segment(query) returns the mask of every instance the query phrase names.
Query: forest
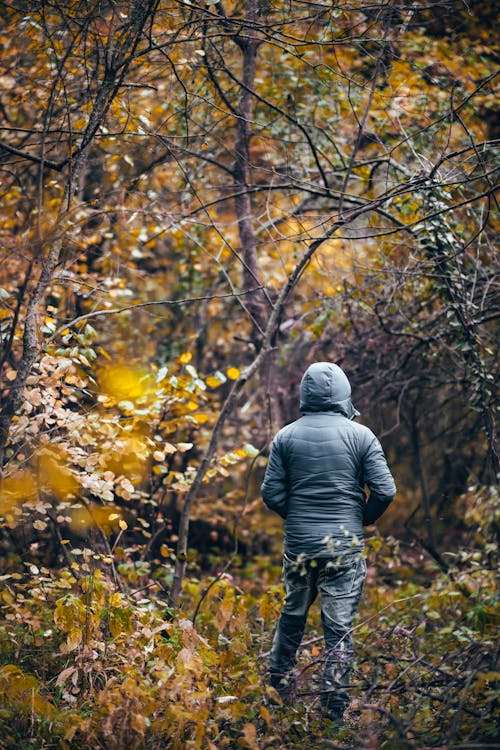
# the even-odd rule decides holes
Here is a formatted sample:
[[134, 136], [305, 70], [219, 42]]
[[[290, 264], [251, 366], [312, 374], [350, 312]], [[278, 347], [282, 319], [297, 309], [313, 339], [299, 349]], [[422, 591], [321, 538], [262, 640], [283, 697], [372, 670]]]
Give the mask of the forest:
[[[4, 750], [180, 750], [353, 748], [357, 750], [498, 749], [499, 697], [497, 569], [500, 519], [497, 401], [500, 289], [498, 240], [499, 49], [495, 2], [473, 0], [1, 0], [0, 29], [0, 747]], [[379, 437], [397, 485], [397, 497], [378, 524], [366, 527], [367, 581], [352, 631], [356, 648], [346, 725], [333, 729], [319, 712], [319, 678], [324, 650], [318, 605], [313, 605], [298, 657], [296, 695], [286, 706], [267, 680], [268, 655], [283, 600], [282, 565], [283, 520], [265, 507], [260, 492], [272, 436], [299, 416], [299, 379], [312, 362], [339, 364], [350, 378], [358, 419]]]

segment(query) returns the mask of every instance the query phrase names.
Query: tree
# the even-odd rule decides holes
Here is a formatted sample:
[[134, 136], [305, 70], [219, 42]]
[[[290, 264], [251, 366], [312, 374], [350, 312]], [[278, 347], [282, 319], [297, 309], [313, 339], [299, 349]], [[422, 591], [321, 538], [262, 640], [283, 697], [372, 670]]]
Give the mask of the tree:
[[375, 531], [367, 541], [377, 585], [369, 587], [357, 631], [359, 646], [351, 738], [361, 747], [395, 743], [400, 747], [491, 741], [495, 734], [494, 615], [498, 457], [495, 434], [498, 322], [497, 197], [494, 6], [480, 2], [334, 3], [169, 0], [100, 2], [15, 0], [1, 5], [0, 146], [2, 261], [0, 265], [1, 406], [0, 423], [0, 543], [2, 547], [0, 735], [7, 748], [34, 741], [99, 746], [293, 747], [323, 740], [324, 727], [314, 717], [314, 674], [322, 649], [314, 627], [300, 657], [301, 708], [292, 732], [286, 712], [270, 712], [260, 674], [279, 605], [278, 571], [280, 528], [259, 504], [259, 483], [271, 433], [298, 415], [297, 385], [306, 364], [330, 358], [347, 369], [362, 416], [381, 436], [400, 491], [389, 522], [402, 541]]

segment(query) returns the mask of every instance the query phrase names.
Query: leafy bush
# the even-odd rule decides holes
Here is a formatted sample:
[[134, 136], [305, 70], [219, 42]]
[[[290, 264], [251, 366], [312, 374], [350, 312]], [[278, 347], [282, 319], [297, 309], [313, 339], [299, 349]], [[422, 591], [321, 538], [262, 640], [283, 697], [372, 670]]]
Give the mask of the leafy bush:
[[[269, 558], [259, 557], [233, 574], [202, 580], [191, 578], [185, 581], [183, 609], [176, 613], [167, 608], [157, 588], [147, 599], [138, 593], [118, 591], [111, 578], [97, 568], [77, 580], [68, 570], [56, 573], [30, 568], [29, 577], [14, 573], [5, 576], [2, 595], [0, 692], [1, 696], [0, 729], [3, 747], [122, 748], [274, 748], [309, 747], [330, 731], [318, 714], [317, 678], [322, 655], [318, 613], [313, 608], [310, 627], [300, 651], [297, 697], [293, 707], [272, 706], [273, 690], [266, 686], [265, 669], [273, 628], [280, 609], [279, 570]], [[457, 553], [449, 577], [433, 567], [425, 567], [419, 576], [409, 575], [425, 562], [417, 551], [392, 539], [374, 535], [369, 542], [369, 578], [354, 634], [357, 646], [351, 707], [336, 741], [366, 748], [413, 748], [469, 742], [494, 742], [499, 675], [494, 664], [496, 623], [494, 564], [498, 494], [494, 490], [471, 492], [465, 499], [470, 542]]]

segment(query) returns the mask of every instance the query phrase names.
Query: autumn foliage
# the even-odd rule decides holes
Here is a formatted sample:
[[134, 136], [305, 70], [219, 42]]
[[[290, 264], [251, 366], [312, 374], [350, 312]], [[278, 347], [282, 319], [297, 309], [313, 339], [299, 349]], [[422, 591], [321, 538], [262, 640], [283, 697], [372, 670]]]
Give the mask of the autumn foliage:
[[[495, 581], [499, 523], [496, 383], [498, 379], [498, 107], [494, 5], [477, 1], [311, 3], [307, 2], [136, 0], [104, 2], [15, 0], [0, 4], [0, 253], [0, 746], [7, 748], [277, 748], [354, 747], [359, 748], [494, 747], [498, 715]], [[345, 728], [333, 735], [317, 710], [322, 641], [316, 612], [301, 648], [297, 699], [292, 709], [281, 705], [265, 681], [266, 660], [282, 597], [280, 580], [281, 520], [265, 511], [258, 494], [271, 435], [298, 415], [297, 383], [306, 366], [316, 360], [336, 361], [348, 372], [361, 418], [380, 436], [398, 485], [398, 499], [378, 527], [367, 534], [368, 581], [355, 630], [357, 648], [352, 699]]]

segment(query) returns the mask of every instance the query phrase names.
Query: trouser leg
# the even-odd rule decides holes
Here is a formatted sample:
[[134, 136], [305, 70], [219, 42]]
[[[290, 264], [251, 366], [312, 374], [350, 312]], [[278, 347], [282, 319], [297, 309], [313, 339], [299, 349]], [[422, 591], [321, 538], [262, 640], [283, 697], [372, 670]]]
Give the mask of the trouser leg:
[[294, 688], [294, 682], [293, 669], [296, 663], [296, 653], [301, 641], [305, 626], [309, 609], [317, 594], [317, 588], [316, 584], [317, 570], [308, 564], [296, 563], [285, 558], [283, 568], [286, 596], [281, 614], [274, 635], [269, 662], [270, 682], [284, 697], [288, 697]]
[[351, 664], [353, 658], [352, 637], [351, 633], [353, 618], [357, 611], [366, 575], [366, 561], [361, 557], [346, 557], [339, 566], [328, 564], [322, 566], [318, 583], [321, 593], [321, 612], [326, 651], [322, 679], [322, 705], [325, 712], [333, 716], [341, 716], [349, 702], [349, 691]]

